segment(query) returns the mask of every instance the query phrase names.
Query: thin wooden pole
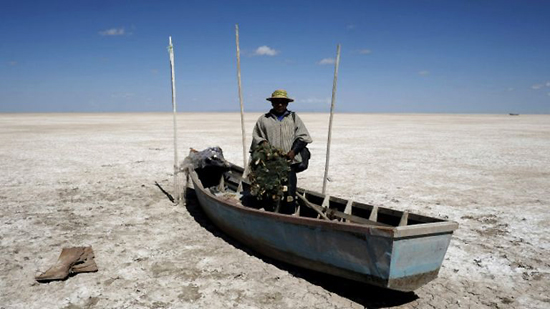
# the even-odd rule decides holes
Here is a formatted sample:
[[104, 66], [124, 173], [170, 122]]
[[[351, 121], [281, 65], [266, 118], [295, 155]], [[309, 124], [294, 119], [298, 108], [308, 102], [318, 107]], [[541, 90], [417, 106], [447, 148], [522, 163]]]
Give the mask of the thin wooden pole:
[[328, 134], [327, 147], [326, 156], [325, 171], [323, 180], [323, 184], [322, 193], [325, 194], [326, 190], [326, 186], [328, 177], [329, 161], [330, 156], [331, 134], [332, 130], [333, 114], [335, 104], [338, 72], [339, 65], [340, 59], [340, 43], [337, 46], [337, 53], [335, 65], [335, 68], [333, 84], [332, 95], [330, 112], [329, 125]]
[[235, 25], [236, 35], [236, 43], [237, 65], [238, 91], [240, 103], [241, 126], [242, 134], [243, 161], [243, 168], [247, 168], [246, 145], [246, 138], [244, 122], [244, 114], [243, 99], [242, 92], [241, 77], [240, 58], [239, 35], [239, 31], [238, 24]]
[[172, 42], [171, 35], [169, 38], [169, 53], [170, 59], [171, 77], [172, 99], [173, 112], [174, 148], [174, 201], [177, 205], [180, 200], [180, 192], [177, 180], [177, 176], [179, 172], [178, 163], [177, 140], [177, 130], [176, 109], [177, 111], [176, 104], [176, 93], [175, 82], [174, 59], [174, 55]]

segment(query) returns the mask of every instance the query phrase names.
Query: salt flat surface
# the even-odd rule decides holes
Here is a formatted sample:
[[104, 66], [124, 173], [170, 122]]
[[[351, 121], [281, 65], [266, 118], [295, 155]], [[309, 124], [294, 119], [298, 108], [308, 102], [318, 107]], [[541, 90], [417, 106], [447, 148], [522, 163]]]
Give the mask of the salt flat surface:
[[[172, 192], [173, 153], [171, 114], [0, 114], [0, 308], [373, 308], [394, 306], [398, 308], [550, 308], [550, 115], [503, 115], [335, 114], [331, 149], [328, 194], [456, 221], [461, 225], [454, 235], [438, 278], [413, 293], [395, 293], [298, 269], [257, 255], [223, 235], [195, 207], [173, 206], [155, 185], [155, 181]], [[229, 161], [242, 164], [240, 117], [237, 113], [209, 114], [179, 114], [179, 151], [181, 160], [192, 146], [197, 149], [220, 145]], [[99, 269], [97, 273], [76, 275], [65, 281], [39, 284], [33, 278], [55, 263], [62, 247], [92, 245]], [[324, 172], [328, 114], [300, 114], [314, 139], [310, 169], [299, 175], [299, 186], [320, 192]], [[259, 113], [250, 113], [245, 116], [248, 136]]]

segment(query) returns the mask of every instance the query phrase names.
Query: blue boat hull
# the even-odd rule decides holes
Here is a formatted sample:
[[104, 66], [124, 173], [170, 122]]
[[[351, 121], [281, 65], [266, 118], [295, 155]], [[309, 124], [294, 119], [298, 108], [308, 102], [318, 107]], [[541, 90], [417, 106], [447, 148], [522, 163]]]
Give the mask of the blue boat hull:
[[397, 227], [365, 225], [279, 214], [242, 206], [238, 200], [216, 196], [203, 187], [195, 172], [191, 171], [191, 176], [199, 203], [206, 214], [215, 225], [228, 235], [263, 255], [301, 267], [400, 291], [411, 291], [436, 278], [451, 239], [452, 231], [458, 226], [453, 222], [435, 223], [431, 226]]

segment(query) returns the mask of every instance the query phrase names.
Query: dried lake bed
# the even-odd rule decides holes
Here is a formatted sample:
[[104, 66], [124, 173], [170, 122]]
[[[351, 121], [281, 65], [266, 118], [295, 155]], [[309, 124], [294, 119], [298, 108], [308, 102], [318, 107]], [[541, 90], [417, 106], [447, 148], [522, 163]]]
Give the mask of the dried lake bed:
[[[191, 196], [186, 203], [174, 206], [156, 186], [155, 182], [172, 192], [173, 139], [171, 114], [0, 114], [0, 308], [385, 308], [549, 308], [550, 302], [550, 115], [354, 114], [335, 114], [332, 134], [328, 194], [455, 221], [461, 226], [455, 232], [438, 278], [413, 293], [392, 292], [303, 270], [257, 255], [217, 230], [202, 213]], [[222, 147], [227, 160], [242, 164], [240, 117], [238, 113], [181, 113], [178, 117], [178, 146], [181, 160], [191, 148]], [[99, 272], [75, 275], [64, 281], [40, 284], [33, 277], [54, 264], [63, 246], [93, 246]], [[299, 176], [299, 186], [318, 191], [322, 189], [329, 115], [300, 113], [313, 138], [311, 167]], [[245, 120], [248, 136], [261, 113], [246, 113]]]

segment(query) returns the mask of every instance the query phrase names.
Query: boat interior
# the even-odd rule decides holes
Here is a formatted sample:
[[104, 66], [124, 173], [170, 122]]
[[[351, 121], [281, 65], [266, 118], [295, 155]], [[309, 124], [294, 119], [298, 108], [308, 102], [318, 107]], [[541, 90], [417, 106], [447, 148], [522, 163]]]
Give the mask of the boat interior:
[[[430, 223], [445, 222], [445, 220], [420, 215], [388, 208], [366, 204], [333, 196], [323, 194], [301, 188], [297, 188], [297, 201], [295, 211], [289, 215], [296, 216], [321, 219], [346, 223], [350, 223], [373, 226], [385, 226], [390, 227], [407, 226]], [[271, 208], [261, 206], [266, 204], [253, 200], [256, 202], [245, 202], [245, 196], [251, 197], [248, 190], [250, 186], [246, 179], [242, 178], [244, 170], [242, 167], [232, 164], [229, 170], [221, 170], [217, 173], [211, 170], [207, 173], [196, 173], [205, 189], [210, 190], [211, 193], [217, 196], [232, 196], [240, 201], [243, 206], [250, 207], [266, 211], [278, 212], [277, 206]]]

